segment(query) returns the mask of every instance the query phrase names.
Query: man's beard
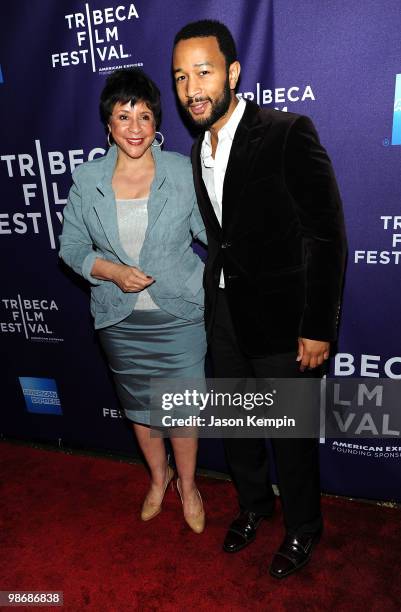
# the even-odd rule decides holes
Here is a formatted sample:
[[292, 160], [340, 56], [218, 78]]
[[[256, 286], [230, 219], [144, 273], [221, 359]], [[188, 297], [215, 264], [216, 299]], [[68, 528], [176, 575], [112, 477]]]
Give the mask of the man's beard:
[[[223, 116], [227, 113], [231, 102], [231, 91], [229, 85], [228, 76], [224, 85], [223, 93], [220, 98], [214, 101], [209, 97], [198, 97], [190, 99], [184, 107], [183, 107], [193, 124], [203, 129], [208, 130], [212, 126]], [[189, 109], [189, 105], [195, 102], [201, 102], [203, 101], [209, 101], [211, 105], [211, 114], [206, 118], [201, 118], [197, 119], [192, 116]]]

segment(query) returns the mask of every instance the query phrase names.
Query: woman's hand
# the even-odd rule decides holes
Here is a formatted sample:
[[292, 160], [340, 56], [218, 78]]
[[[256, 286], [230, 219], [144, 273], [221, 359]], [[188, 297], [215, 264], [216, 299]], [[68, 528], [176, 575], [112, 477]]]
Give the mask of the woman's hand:
[[95, 261], [91, 271], [91, 275], [98, 279], [110, 281], [114, 282], [123, 292], [137, 292], [141, 291], [156, 281], [155, 279], [145, 274], [136, 267], [130, 266], [109, 261], [98, 257]]
[[154, 279], [147, 275], [137, 268], [121, 264], [115, 264], [111, 280], [124, 292], [139, 292], [154, 283]]

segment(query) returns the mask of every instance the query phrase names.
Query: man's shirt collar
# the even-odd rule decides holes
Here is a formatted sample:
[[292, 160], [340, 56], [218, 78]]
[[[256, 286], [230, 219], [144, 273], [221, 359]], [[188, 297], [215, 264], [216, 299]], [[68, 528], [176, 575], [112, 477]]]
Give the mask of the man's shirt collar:
[[[232, 143], [239, 123], [245, 111], [246, 104], [244, 99], [240, 98], [238, 103], [235, 109], [226, 124], [219, 130], [218, 135], [219, 141], [222, 140], [229, 139]], [[201, 153], [203, 161], [206, 167], [210, 167], [214, 165], [214, 161], [211, 155], [212, 151], [211, 144], [211, 134], [209, 130], [205, 132], [203, 140]]]

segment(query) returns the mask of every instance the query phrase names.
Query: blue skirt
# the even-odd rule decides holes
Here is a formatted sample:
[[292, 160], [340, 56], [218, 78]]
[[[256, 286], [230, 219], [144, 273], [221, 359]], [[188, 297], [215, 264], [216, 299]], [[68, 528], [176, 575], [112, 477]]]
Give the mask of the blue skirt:
[[150, 425], [150, 379], [154, 377], [167, 378], [173, 377], [204, 379], [204, 361], [207, 347], [203, 321], [195, 322], [179, 319], [162, 310], [134, 310], [129, 316], [119, 323], [99, 330], [100, 339], [114, 377], [118, 396], [127, 418], [135, 422]]

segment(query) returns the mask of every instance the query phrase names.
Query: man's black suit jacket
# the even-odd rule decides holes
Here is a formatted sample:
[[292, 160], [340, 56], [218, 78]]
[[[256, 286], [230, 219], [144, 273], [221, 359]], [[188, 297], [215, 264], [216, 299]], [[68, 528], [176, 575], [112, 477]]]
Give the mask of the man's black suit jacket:
[[224, 182], [221, 227], [216, 217], [202, 178], [200, 154], [203, 135], [195, 142], [192, 152], [194, 178], [199, 207], [206, 227], [208, 242], [208, 255], [204, 275], [206, 327], [210, 341], [213, 330], [213, 320], [221, 267], [224, 271], [226, 294], [238, 340], [244, 353], [253, 357], [296, 350], [298, 337], [329, 341], [336, 339], [346, 248], [345, 233], [341, 202], [332, 166], [325, 150], [320, 143], [313, 124], [307, 117], [278, 111], [262, 109], [247, 100], [245, 112], [235, 133]]

